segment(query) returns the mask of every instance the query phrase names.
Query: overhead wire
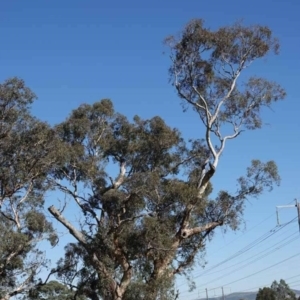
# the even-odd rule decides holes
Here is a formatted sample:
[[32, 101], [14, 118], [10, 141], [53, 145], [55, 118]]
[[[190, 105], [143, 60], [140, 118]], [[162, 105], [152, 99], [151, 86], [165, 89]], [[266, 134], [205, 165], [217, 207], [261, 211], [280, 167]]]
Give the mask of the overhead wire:
[[[199, 275], [192, 278], [197, 278], [204, 275], [208, 275], [213, 274], [213, 272], [209, 273], [208, 272], [226, 263], [247, 252], [265, 241], [293, 222], [298, 218], [296, 217], [290, 221], [280, 226], [276, 226], [252, 242], [247, 245], [237, 252], [228, 258], [213, 266]], [[297, 238], [290, 238], [296, 234], [295, 232], [283, 240], [264, 250], [246, 259], [247, 260], [252, 259], [249, 263], [245, 264], [243, 267], [252, 263], [253, 261], [253, 258], [265, 252], [270, 251], [262, 255], [257, 259], [260, 259], [271, 253], [276, 251], [289, 244], [295, 241]], [[237, 282], [239, 281], [255, 275], [281, 263], [287, 260], [291, 259], [297, 255], [295, 255], [283, 261], [254, 273], [227, 284], [226, 285]], [[242, 261], [231, 266], [232, 267], [242, 263]], [[269, 249], [274, 247], [274, 245], [278, 247], [274, 249], [270, 250]], [[232, 274], [236, 270], [229, 273]], [[177, 287], [183, 286], [182, 284]], [[221, 279], [217, 278], [214, 280]], [[186, 293], [187, 291], [181, 292]], [[240, 270], [241, 266], [240, 268], [237, 270]], [[287, 241], [284, 243], [282, 242]], [[224, 274], [222, 277], [223, 278]], [[212, 281], [208, 282], [209, 283]]]
[[[275, 216], [276, 216], [276, 213], [273, 213], [267, 217], [257, 224], [253, 226], [245, 232], [235, 238], [222, 247], [218, 249], [218, 250], [213, 253], [214, 254], [225, 248], [233, 243], [241, 237], [247, 234], [259, 226]], [[292, 200], [292, 201], [286, 204], [287, 205], [288, 205], [294, 202], [296, 200]], [[279, 225], [275, 226], [276, 227]]]
[[[292, 259], [293, 258], [297, 256], [299, 256], [300, 253], [299, 252], [283, 260], [268, 267], [262, 269], [258, 271], [243, 277], [238, 279], [225, 284], [219, 287], [220, 289], [223, 286], [229, 286], [227, 285], [232, 284], [243, 280], [253, 276], [267, 270], [272, 268], [287, 261]], [[211, 290], [213, 290], [212, 288]]]
[[[276, 216], [276, 213], [273, 213], [268, 216], [268, 217], [264, 219], [260, 222], [257, 224], [253, 226], [245, 232], [241, 234], [223, 246], [213, 253], [214, 254], [225, 248], [233, 243], [241, 237], [247, 234], [259, 226], [275, 216]], [[292, 200], [292, 201], [287, 203], [287, 205], [288, 205], [294, 202], [296, 200]], [[277, 227], [276, 225], [275, 227]]]
[[[219, 271], [213, 272], [209, 272], [233, 259], [245, 253], [261, 244], [275, 234], [293, 222], [297, 219], [297, 217], [284, 224], [275, 226], [270, 230], [237, 252], [226, 259], [206, 270], [197, 276], [193, 276], [193, 278], [198, 278], [204, 275], [210, 275]], [[240, 235], [236, 238], [215, 252], [217, 252], [223, 249], [233, 243], [238, 239], [259, 226], [277, 214], [273, 213], [263, 220], [254, 226], [250, 228], [247, 232]], [[272, 252], [276, 251], [292, 242], [297, 239], [291, 239], [277, 248], [270, 251]], [[261, 252], [256, 254], [253, 256], [246, 259], [247, 260], [252, 259], [262, 253], [268, 250], [267, 248]], [[286, 240], [290, 237], [296, 234], [294, 233], [289, 236], [282, 241], [273, 245], [272, 247], [281, 243]], [[264, 269], [250, 275], [251, 276], [259, 273], [272, 267], [273, 265], [271, 267]], [[239, 262], [229, 267], [230, 268], [234, 266], [238, 265], [243, 262]], [[260, 258], [263, 258], [271, 252], [269, 251]], [[179, 284], [178, 287], [179, 287], [185, 284]], [[295, 202], [293, 201], [289, 202], [288, 204]], [[251, 262], [245, 265], [249, 265], [252, 261]], [[291, 256], [288, 260], [292, 258]], [[245, 279], [249, 277], [246, 276]], [[226, 270], [222, 269], [221, 271]], [[243, 279], [238, 279], [241, 280]], [[184, 293], [187, 291], [183, 292]]]
[[[298, 237], [293, 237], [286, 242], [276, 248], [271, 250], [267, 249], [245, 260], [247, 260], [251, 259], [251, 261], [247, 263], [242, 265], [235, 269], [216, 278], [215, 278], [212, 280], [201, 285], [201, 286], [205, 285], [204, 286], [219, 279], [224, 278], [224, 276], [233, 274], [245, 267], [248, 266], [253, 263], [260, 260], [273, 253], [290, 244], [298, 239]], [[270, 250], [268, 252], [263, 254], [264, 255], [257, 256], [260, 254], [266, 251], [266, 250]], [[291, 236], [298, 234], [298, 232], [291, 234]], [[243, 263], [243, 261], [236, 264], [237, 265]]]
[[287, 261], [292, 259], [293, 258], [297, 256], [299, 256], [300, 253], [299, 252], [279, 262], [267, 267], [262, 269], [258, 271], [243, 277], [225, 284], [224, 285], [215, 287], [210, 289], [204, 290], [202, 291], [212, 291], [216, 289], [221, 289], [219, 288], [225, 287], [229, 285], [243, 280], [253, 276], [257, 274], [272, 268]]
[[238, 257], [252, 249], [258, 245], [262, 243], [290, 224], [295, 221], [297, 217], [292, 220], [280, 226], [276, 226], [255, 240], [244, 247], [240, 250], [230, 256], [229, 257], [204, 271], [200, 274], [192, 277], [195, 278], [195, 279], [207, 274], [208, 273], [213, 270], [226, 263]]
[[[238, 291], [238, 293], [249, 292], [254, 291], [252, 290], [258, 291], [258, 289], [266, 287], [270, 287], [274, 281], [270, 282], [268, 282], [268, 283], [257, 286], [247, 289]], [[295, 281], [291, 282], [288, 282], [289, 279], [294, 279], [292, 278], [300, 277], [300, 274], [290, 277], [286, 278], [282, 278], [291, 288], [291, 284], [298, 282], [300, 282], [300, 280]]]
[[270, 215], [259, 223], [255, 225], [249, 229], [245, 232], [239, 235], [235, 238], [213, 253], [213, 254], [217, 253], [233, 243], [241, 237], [247, 234], [257, 227], [262, 224], [268, 220], [272, 218], [277, 214], [275, 213], [274, 213]]
[[[243, 260], [236, 263], [232, 265], [228, 266], [227, 267], [217, 271], [207, 273], [204, 275], [210, 275], [221, 272], [225, 270], [227, 270], [233, 267], [241, 264], [250, 259], [259, 255], [273, 247], [276, 246], [289, 238], [293, 236], [298, 234], [298, 231], [296, 231], [281, 241], [277, 243], [262, 251], [256, 254], [251, 257], [244, 259]], [[279, 247], [275, 249], [277, 250], [278, 248], [278, 250], [281, 249], [281, 246], [277, 246]], [[291, 240], [293, 241], [297, 239], [296, 238]], [[283, 232], [284, 234], [287, 232]], [[285, 246], [284, 244], [283, 246]]]

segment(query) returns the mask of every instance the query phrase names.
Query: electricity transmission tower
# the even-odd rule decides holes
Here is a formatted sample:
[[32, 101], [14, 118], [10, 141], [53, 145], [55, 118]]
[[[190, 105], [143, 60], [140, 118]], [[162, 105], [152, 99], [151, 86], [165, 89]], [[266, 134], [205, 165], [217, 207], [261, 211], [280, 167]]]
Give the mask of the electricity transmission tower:
[[300, 231], [300, 204], [297, 200], [296, 198], [295, 200], [295, 204], [293, 205], [288, 205], [276, 206], [277, 223], [277, 225], [280, 225], [279, 216], [279, 209], [282, 208], [292, 208], [296, 207], [297, 211], [298, 217], [299, 233]]

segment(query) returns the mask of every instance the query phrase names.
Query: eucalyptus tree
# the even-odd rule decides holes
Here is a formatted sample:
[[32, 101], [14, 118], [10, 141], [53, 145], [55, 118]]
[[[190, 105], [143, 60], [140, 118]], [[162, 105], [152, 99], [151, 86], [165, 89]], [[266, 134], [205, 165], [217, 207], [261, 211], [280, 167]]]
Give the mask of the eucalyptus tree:
[[[256, 77], [249, 77], [245, 83], [238, 84], [242, 74], [255, 60], [263, 57], [272, 51], [278, 52], [279, 45], [269, 28], [261, 26], [246, 27], [238, 24], [213, 31], [204, 27], [202, 20], [194, 20], [185, 27], [178, 38], [170, 37], [166, 40], [170, 48], [172, 63], [170, 70], [171, 77], [179, 97], [183, 100], [184, 108], [192, 107], [198, 115], [205, 132], [204, 136], [199, 135], [195, 140], [186, 142], [177, 129], [170, 128], [159, 116], [146, 121], [136, 116], [131, 123], [124, 115], [115, 112], [111, 101], [106, 99], [90, 105], [85, 104], [72, 111], [67, 120], [56, 127], [57, 136], [63, 143], [60, 153], [61, 160], [52, 173], [52, 183], [73, 199], [82, 215], [80, 224], [71, 223], [61, 210], [54, 206], [49, 207], [50, 213], [67, 229], [77, 242], [67, 244], [65, 256], [58, 262], [59, 278], [91, 299], [174, 299], [179, 296], [174, 289], [174, 277], [179, 274], [187, 274], [193, 266], [198, 255], [204, 254], [206, 242], [212, 237], [217, 226], [237, 230], [242, 219], [245, 201], [249, 197], [258, 197], [266, 189], [270, 189], [281, 181], [274, 161], [265, 162], [255, 159], [247, 170], [245, 176], [238, 178], [238, 188], [235, 194], [230, 194], [225, 187], [214, 198], [210, 196], [212, 189], [210, 180], [216, 173], [219, 161], [228, 141], [238, 137], [245, 129], [252, 130], [262, 127], [261, 110], [264, 106], [270, 107], [272, 103], [285, 97], [285, 92], [278, 84]], [[223, 136], [222, 129], [227, 132], [231, 126], [232, 133]]]
[[[233, 195], [221, 190], [215, 199], [210, 198], [211, 187], [210, 180], [215, 174], [222, 153], [228, 140], [236, 138], [246, 129], [252, 130], [262, 127], [261, 108], [285, 97], [285, 92], [279, 85], [261, 78], [251, 77], [242, 85], [238, 85], [241, 75], [253, 61], [262, 57], [272, 50], [277, 53], [279, 45], [269, 28], [260, 26], [244, 27], [240, 24], [212, 31], [204, 27], [202, 20], [194, 20], [187, 25], [178, 39], [171, 37], [166, 40], [171, 50], [172, 65], [170, 69], [171, 77], [180, 98], [198, 114], [205, 130], [204, 138], [185, 143], [178, 130], [168, 127], [159, 116], [146, 121], [136, 117], [132, 123], [123, 116], [114, 112], [111, 101], [106, 100], [90, 105], [83, 105], [73, 111], [70, 117], [56, 128], [56, 135], [47, 125], [30, 116], [28, 109], [35, 97], [22, 80], [13, 77], [0, 85], [0, 139], [1, 155], [0, 159], [1, 211], [0, 219], [1, 233], [0, 260], [1, 298], [6, 299], [43, 284], [36, 282], [36, 275], [45, 262], [43, 254], [37, 247], [38, 242], [47, 237], [53, 244], [57, 237], [42, 211], [45, 193], [52, 183], [75, 200], [83, 215], [83, 221], [79, 229], [69, 222], [54, 205], [49, 208], [50, 213], [68, 229], [78, 243], [69, 244], [66, 248], [66, 257], [59, 262], [59, 277], [76, 286], [78, 295], [83, 294], [93, 299], [130, 299], [137, 296], [143, 299], [166, 299], [176, 296], [172, 286], [175, 275], [184, 273], [193, 266], [196, 255], [204, 251], [206, 239], [211, 238], [215, 228], [221, 226], [237, 229], [242, 217], [245, 199], [250, 196], [259, 196], [265, 188], [272, 188], [273, 184], [279, 182], [276, 165], [272, 161], [264, 163], [254, 159], [245, 176], [238, 179], [241, 188]], [[109, 166], [111, 162], [119, 166], [119, 174], [113, 180]], [[232, 134], [223, 136], [221, 129], [227, 130], [232, 125]], [[62, 141], [61, 145], [55, 144], [56, 136]], [[214, 146], [216, 139], [220, 145]]]
[[53, 245], [57, 237], [50, 223], [45, 216], [43, 207], [44, 201], [44, 195], [48, 188], [46, 177], [55, 159], [53, 155], [54, 146], [53, 142], [54, 132], [48, 125], [33, 118], [29, 112], [30, 104], [35, 100], [35, 95], [25, 84], [23, 80], [16, 78], [11, 78], [0, 84], [0, 241], [0, 300], [6, 300], [13, 296], [25, 293], [38, 283], [37, 275], [45, 265], [46, 261], [44, 253], [40, 251], [38, 245], [41, 240], [48, 239]]
[[[197, 254], [204, 253], [206, 241], [213, 236], [215, 228], [222, 226], [237, 230], [242, 219], [245, 200], [249, 197], [259, 197], [265, 188], [270, 189], [281, 181], [274, 161], [264, 162], [253, 160], [244, 177], [238, 179], [239, 187], [235, 195], [221, 190], [213, 200], [209, 196], [212, 188], [210, 182], [216, 171], [220, 157], [228, 140], [236, 138], [244, 129], [255, 129], [261, 127], [260, 111], [263, 106], [270, 106], [272, 102], [284, 98], [285, 92], [280, 86], [263, 79], [250, 78], [244, 88], [238, 90], [237, 81], [241, 73], [252, 61], [265, 55], [273, 49], [277, 52], [278, 45], [268, 28], [258, 26], [249, 28], [236, 25], [213, 32], [203, 28], [201, 21], [194, 21], [185, 28], [179, 40], [168, 38], [173, 65], [170, 70], [178, 95], [197, 112], [205, 129], [205, 137], [186, 143], [178, 131], [167, 126], [161, 118], [155, 117], [149, 120], [143, 120], [136, 116], [132, 123], [124, 116], [114, 112], [111, 101], [105, 100], [90, 105], [85, 104], [74, 110], [66, 121], [56, 127], [57, 133], [65, 148], [65, 155], [52, 175], [54, 183], [62, 191], [74, 199], [82, 213], [82, 221], [79, 227], [72, 223], [54, 206], [49, 207], [50, 213], [67, 228], [77, 242], [67, 245], [65, 257], [59, 263], [61, 279], [72, 284], [92, 299], [175, 299], [177, 295], [173, 288], [175, 274], [184, 274], [193, 267]], [[233, 125], [233, 133], [222, 137], [221, 128], [229, 124]], [[110, 162], [119, 167], [119, 173], [114, 177], [114, 168], [110, 168]], [[213, 146], [212, 134], [219, 140], [220, 146]]]

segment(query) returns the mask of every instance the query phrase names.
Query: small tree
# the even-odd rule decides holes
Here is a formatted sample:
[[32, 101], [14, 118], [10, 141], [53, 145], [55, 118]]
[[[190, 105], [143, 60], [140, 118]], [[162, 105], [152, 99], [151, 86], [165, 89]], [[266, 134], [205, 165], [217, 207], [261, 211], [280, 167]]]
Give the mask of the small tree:
[[274, 291], [276, 300], [285, 300], [289, 299], [291, 300], [295, 300], [297, 299], [295, 294], [290, 288], [286, 282], [282, 279], [279, 282], [279, 283], [276, 281], [273, 282], [271, 286], [271, 290]]
[[[78, 290], [85, 290], [91, 299], [145, 299], [174, 299], [176, 295], [173, 288], [175, 274], [186, 274], [194, 264], [197, 254], [204, 252], [206, 241], [212, 237], [215, 228], [223, 226], [236, 230], [241, 222], [245, 199], [261, 195], [265, 188], [271, 189], [274, 184], [280, 183], [277, 168], [273, 161], [263, 163], [254, 159], [245, 176], [238, 179], [239, 187], [234, 195], [223, 189], [214, 200], [209, 197], [211, 190], [210, 180], [215, 174], [221, 156], [228, 140], [236, 138], [246, 129], [252, 130], [262, 127], [261, 108], [285, 97], [285, 92], [279, 85], [257, 77], [249, 78], [244, 85], [237, 85], [242, 73], [255, 60], [263, 57], [273, 50], [277, 53], [279, 45], [269, 28], [260, 26], [244, 27], [239, 24], [214, 31], [204, 28], [202, 20], [195, 20], [187, 25], [178, 39], [173, 37], [166, 39], [171, 49], [172, 65], [170, 72], [175, 87], [186, 108], [191, 106], [199, 116], [205, 131], [204, 138], [185, 143], [177, 129], [169, 128], [159, 116], [146, 121], [136, 117], [132, 123], [123, 116], [114, 112], [112, 104], [108, 99], [91, 105], [83, 105], [73, 111], [68, 119], [56, 128], [58, 136], [62, 142], [60, 153], [64, 153], [61, 162], [52, 174], [53, 183], [75, 201], [82, 213], [80, 228], [69, 222], [54, 205], [49, 208], [50, 213], [67, 228], [78, 243], [69, 244], [66, 248], [66, 256], [59, 263], [61, 278], [70, 282], [77, 278]], [[119, 166], [118, 176], [111, 175], [110, 162]], [[232, 126], [233, 132], [226, 136], [221, 133]], [[216, 139], [220, 145], [213, 145]]]
[[45, 179], [48, 172], [54, 161], [53, 150], [55, 149], [53, 143], [54, 134], [47, 124], [41, 122], [30, 116], [28, 108], [36, 96], [25, 85], [23, 81], [17, 78], [11, 78], [0, 84], [0, 213], [0, 300], [6, 300], [13, 296], [24, 293], [37, 284], [37, 275], [47, 262], [43, 254], [37, 246], [40, 241], [47, 239], [54, 245], [56, 236], [51, 225], [46, 219], [43, 211], [44, 195], [48, 188]]
[[275, 294], [274, 290], [270, 289], [272, 288], [264, 287], [263, 289], [259, 289], [258, 293], [256, 297], [256, 300], [275, 300], [277, 299]]

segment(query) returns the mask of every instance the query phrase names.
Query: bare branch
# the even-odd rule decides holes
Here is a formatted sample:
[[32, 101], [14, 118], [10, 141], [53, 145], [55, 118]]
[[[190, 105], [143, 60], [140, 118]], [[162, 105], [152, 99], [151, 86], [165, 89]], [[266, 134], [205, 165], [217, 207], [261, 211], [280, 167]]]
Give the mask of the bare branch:
[[16, 221], [12, 218], [4, 213], [5, 212], [0, 211], [1, 215], [7, 219], [7, 220], [11, 221], [17, 225]]
[[81, 244], [86, 245], [87, 243], [83, 234], [74, 227], [69, 221], [64, 218], [61, 214], [54, 206], [50, 206], [48, 209], [49, 211], [55, 218], [57, 220], [65, 227], [69, 230], [70, 234], [80, 242]]
[[144, 216], [149, 216], [149, 213], [145, 214], [142, 214], [135, 216], [134, 217], [121, 220], [120, 221], [119, 226], [120, 226], [125, 223], [128, 222], [132, 222], [139, 218], [146, 217]]
[[125, 162], [121, 162], [120, 165], [120, 172], [118, 177], [114, 183], [113, 184], [113, 188], [116, 189], [124, 182], [126, 173], [126, 164]]
[[204, 105], [204, 106], [199, 105], [201, 104], [195, 103], [196, 106], [203, 110], [204, 110], [204, 111], [206, 115], [207, 123], [208, 125], [211, 117], [211, 114], [208, 107], [207, 102], [203, 96], [197, 89], [195, 86], [192, 86], [192, 87], [194, 91], [199, 97]]
[[74, 227], [69, 221], [65, 219], [57, 209], [53, 206], [52, 206], [48, 208], [48, 209], [51, 214], [64, 226], [68, 229], [72, 236], [76, 238], [78, 242], [80, 242], [90, 254], [95, 267], [98, 272], [99, 276], [103, 276], [103, 275], [109, 280], [110, 284], [110, 289], [115, 292], [116, 286], [116, 282], [112, 279], [110, 274], [102, 262], [98, 259], [97, 255], [93, 250], [88, 247], [85, 247], [88, 245], [86, 240], [83, 234]]
[[14, 216], [15, 223], [18, 229], [21, 229], [21, 225], [19, 221], [19, 217], [16, 209], [14, 206], [14, 204], [12, 200], [12, 198], [10, 198], [10, 205], [13, 212]]
[[214, 158], [214, 163], [215, 163], [218, 157], [214, 146], [212, 144], [210, 134], [211, 129], [210, 129], [211, 127], [206, 126], [206, 136], [205, 134], [207, 144]]
[[233, 79], [229, 90], [225, 97], [219, 102], [217, 106], [215, 111], [210, 120], [209, 127], [211, 128], [212, 126], [219, 114], [221, 107], [226, 100], [230, 97], [236, 85], [237, 80], [239, 77], [241, 73], [240, 70], [237, 70]]
[[76, 183], [75, 186], [73, 183], [74, 191], [73, 193], [71, 190], [57, 182], [55, 183], [59, 188], [60, 190], [68, 194], [72, 197], [83, 212], [89, 212], [96, 221], [98, 225], [100, 225], [100, 221], [97, 215], [93, 209], [90, 209], [90, 207], [86, 205], [84, 205], [79, 201], [81, 200], [86, 202], [86, 199], [85, 199], [77, 194], [77, 187]]
[[226, 136], [222, 139], [221, 140], [221, 146], [219, 152], [218, 150], [218, 155], [221, 155], [225, 147], [226, 141], [229, 139], [233, 139], [237, 137], [242, 131], [243, 130], [238, 130], [238, 128], [235, 128], [235, 133], [231, 135]]
[[207, 225], [182, 230], [181, 234], [182, 238], [186, 239], [187, 238], [193, 235], [198, 234], [205, 231], [211, 230], [217, 227], [222, 225], [223, 223], [223, 221], [216, 221], [218, 222], [213, 222], [206, 224]]
[[17, 208], [25, 201], [32, 190], [33, 188], [33, 179], [32, 179], [28, 188], [25, 194], [19, 202], [18, 201]]

